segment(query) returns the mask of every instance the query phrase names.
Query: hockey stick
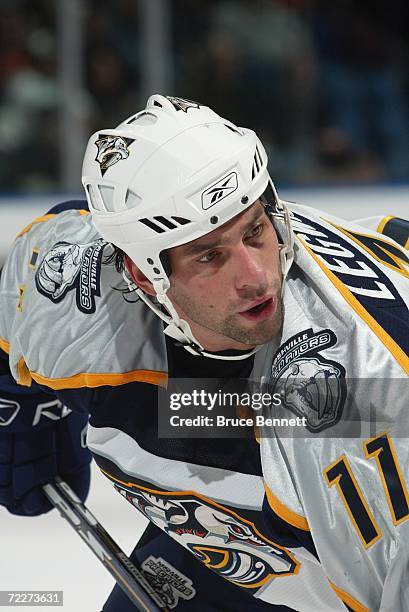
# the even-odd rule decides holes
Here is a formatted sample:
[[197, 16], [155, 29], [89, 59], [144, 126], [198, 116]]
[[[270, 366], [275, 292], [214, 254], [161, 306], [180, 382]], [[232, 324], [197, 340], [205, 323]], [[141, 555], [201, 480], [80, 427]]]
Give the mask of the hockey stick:
[[169, 612], [168, 608], [151, 586], [143, 574], [140, 568], [136, 567], [113, 539], [72, 490], [67, 483], [57, 477], [53, 482], [43, 486], [44, 492], [49, 500], [60, 513], [73, 527], [95, 554], [134, 604], [137, 610], [145, 612]]

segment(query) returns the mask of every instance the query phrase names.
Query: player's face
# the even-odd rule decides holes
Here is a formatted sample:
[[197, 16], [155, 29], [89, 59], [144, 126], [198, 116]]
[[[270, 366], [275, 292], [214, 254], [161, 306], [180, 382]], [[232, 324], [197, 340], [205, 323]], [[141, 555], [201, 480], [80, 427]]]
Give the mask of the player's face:
[[193, 334], [206, 350], [217, 351], [232, 349], [244, 349], [267, 342], [279, 331], [282, 322], [281, 277], [278, 242], [276, 233], [261, 204], [258, 200], [251, 207], [228, 223], [201, 238], [170, 250], [169, 254], [172, 271], [168, 295], [179, 315], [190, 324]]

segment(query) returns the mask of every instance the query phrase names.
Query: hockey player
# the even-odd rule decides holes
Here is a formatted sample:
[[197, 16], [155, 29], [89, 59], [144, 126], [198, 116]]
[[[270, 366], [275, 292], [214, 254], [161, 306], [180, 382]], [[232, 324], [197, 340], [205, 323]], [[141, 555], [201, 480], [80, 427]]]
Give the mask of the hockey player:
[[[406, 226], [400, 219], [385, 219], [372, 231], [301, 206], [281, 202], [268, 175], [265, 150], [253, 131], [237, 127], [207, 108], [191, 101], [155, 95], [148, 100], [147, 107], [112, 130], [102, 130], [91, 137], [84, 159], [83, 180], [88, 202], [70, 202], [56, 207], [22, 231], [2, 273], [0, 300], [0, 345], [3, 352], [0, 419], [0, 502], [15, 514], [35, 515], [51, 509], [40, 488], [59, 472], [84, 499], [87, 493], [89, 456], [82, 435], [89, 414], [87, 446], [114, 488], [152, 522], [132, 555], [171, 609], [208, 611], [267, 610], [408, 610], [409, 606], [408, 576], [409, 458], [407, 439], [408, 308]], [[255, 437], [197, 438], [159, 435], [158, 392], [174, 379], [250, 379], [281, 399], [262, 408]], [[130, 610], [125, 597], [116, 587], [103, 610]], [[277, 427], [277, 419], [286, 419], [293, 429]]]

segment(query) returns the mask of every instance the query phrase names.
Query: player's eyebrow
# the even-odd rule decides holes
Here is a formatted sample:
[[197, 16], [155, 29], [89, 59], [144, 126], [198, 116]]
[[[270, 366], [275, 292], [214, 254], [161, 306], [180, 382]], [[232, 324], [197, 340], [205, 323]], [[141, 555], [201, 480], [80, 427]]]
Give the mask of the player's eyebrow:
[[[205, 251], [211, 250], [218, 247], [223, 246], [223, 241], [219, 238], [212, 241], [196, 241], [188, 247], [184, 253], [184, 256], [188, 256], [195, 255], [199, 254]], [[265, 212], [264, 208], [260, 209], [257, 208], [255, 213], [250, 221], [246, 225], [243, 231], [244, 234], [252, 228], [256, 222], [260, 220], [264, 216]]]

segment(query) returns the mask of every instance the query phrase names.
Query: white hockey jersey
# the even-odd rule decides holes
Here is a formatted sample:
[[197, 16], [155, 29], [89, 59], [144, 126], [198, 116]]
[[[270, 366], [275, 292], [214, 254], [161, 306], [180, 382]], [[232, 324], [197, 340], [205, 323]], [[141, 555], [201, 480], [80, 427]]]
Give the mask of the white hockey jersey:
[[314, 219], [301, 207], [294, 207], [293, 225], [297, 236], [296, 264], [299, 269], [288, 281], [286, 288], [284, 325], [279, 343], [263, 375], [273, 380], [273, 389], [282, 389], [284, 404], [268, 414], [276, 417], [290, 411], [306, 420], [306, 431], [264, 428], [260, 442], [267, 495], [272, 510], [284, 520], [310, 531], [324, 571], [334, 589], [353, 610], [409, 610], [409, 496], [409, 411], [408, 359], [409, 331], [407, 309], [409, 291], [407, 257], [396, 245], [361, 228], [323, 214]]
[[[257, 429], [257, 441], [237, 441], [225, 456], [216, 457], [206, 440], [191, 446], [157, 440], [157, 413], [143, 404], [143, 395], [152, 385], [167, 386], [168, 362], [161, 322], [141, 303], [127, 304], [117, 290], [122, 280], [111, 266], [100, 265], [109, 248], [97, 233], [88, 215], [71, 210], [47, 217], [23, 233], [2, 273], [0, 297], [0, 348], [10, 354], [10, 368], [19, 384], [48, 387], [72, 410], [89, 410], [91, 417], [87, 441], [102, 471], [129, 502], [211, 569], [260, 600], [306, 612], [321, 610], [409, 610], [408, 575], [409, 513], [408, 382], [408, 259], [404, 249], [396, 242], [377, 233], [291, 203], [296, 240], [295, 260], [284, 290], [284, 324], [281, 334], [256, 354], [251, 378], [280, 393], [282, 404], [263, 410], [264, 426]], [[275, 418], [303, 419], [301, 426], [279, 427]], [[262, 468], [248, 462], [252, 455], [261, 457]]]

